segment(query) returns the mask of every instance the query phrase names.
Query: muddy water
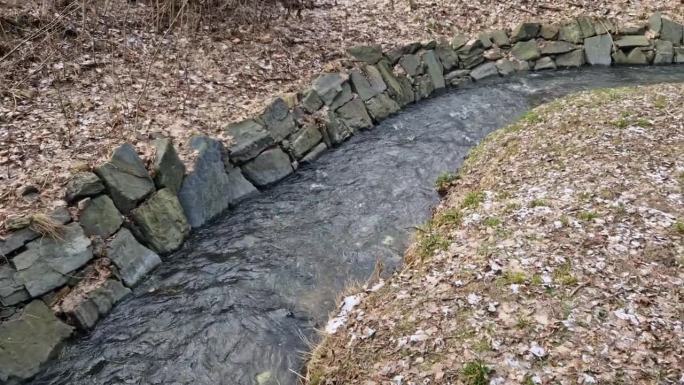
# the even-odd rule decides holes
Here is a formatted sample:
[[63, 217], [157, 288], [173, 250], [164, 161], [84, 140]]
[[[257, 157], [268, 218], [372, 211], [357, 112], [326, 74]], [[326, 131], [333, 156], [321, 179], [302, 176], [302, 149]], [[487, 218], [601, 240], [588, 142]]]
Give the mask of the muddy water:
[[382, 259], [388, 271], [398, 266], [414, 227], [427, 219], [438, 198], [431, 187], [440, 172], [457, 170], [468, 150], [493, 130], [502, 127], [537, 104], [578, 90], [669, 81], [684, 81], [684, 67], [675, 67], [555, 72], [493, 82], [447, 93], [409, 108], [367, 132], [360, 134], [273, 188], [239, 206], [192, 236], [183, 249], [168, 257], [160, 267], [89, 334], [74, 341], [31, 383], [76, 385], [123, 384], [207, 385], [273, 383], [294, 385], [307, 345], [305, 341], [315, 336], [314, 328], [322, 328], [338, 294], [349, 281], [362, 281], [372, 272], [375, 262]]

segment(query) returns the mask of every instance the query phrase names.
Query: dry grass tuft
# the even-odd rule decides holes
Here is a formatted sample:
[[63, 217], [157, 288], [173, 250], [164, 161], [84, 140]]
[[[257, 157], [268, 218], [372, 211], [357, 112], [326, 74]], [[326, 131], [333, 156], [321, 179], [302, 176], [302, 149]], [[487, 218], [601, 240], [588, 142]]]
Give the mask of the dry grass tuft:
[[64, 230], [64, 226], [56, 221], [45, 214], [33, 214], [30, 219], [30, 229], [40, 234], [45, 237], [61, 240]]

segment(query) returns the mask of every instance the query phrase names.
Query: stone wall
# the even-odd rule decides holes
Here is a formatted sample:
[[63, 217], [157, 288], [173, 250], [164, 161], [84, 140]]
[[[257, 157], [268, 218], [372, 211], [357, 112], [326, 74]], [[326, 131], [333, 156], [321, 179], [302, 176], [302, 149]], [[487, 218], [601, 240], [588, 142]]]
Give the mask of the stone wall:
[[192, 229], [202, 226], [227, 209], [295, 172], [300, 164], [312, 162], [324, 151], [373, 126], [406, 105], [428, 97], [439, 90], [489, 78], [524, 72], [590, 66], [631, 65], [654, 65], [684, 63], [684, 27], [657, 14], [646, 23], [620, 27], [609, 20], [579, 18], [562, 25], [525, 22], [512, 31], [485, 31], [475, 38], [456, 36], [450, 41], [433, 41], [409, 44], [385, 52], [378, 46], [357, 46], [348, 50], [358, 65], [344, 73], [322, 73], [305, 92], [278, 97], [258, 116], [226, 126], [227, 133], [234, 139], [229, 145], [201, 135], [192, 139], [190, 145], [198, 153], [191, 170], [187, 170], [168, 138], [155, 141], [156, 157], [149, 171], [131, 145], [125, 144], [114, 150], [110, 160], [91, 171], [78, 173], [69, 182], [65, 200], [77, 214], [75, 221], [65, 207], [40, 220], [19, 218], [9, 225], [16, 230], [0, 243], [0, 254], [7, 263], [0, 264], [0, 383], [29, 379], [75, 329], [89, 329], [170, 253], [181, 247]]

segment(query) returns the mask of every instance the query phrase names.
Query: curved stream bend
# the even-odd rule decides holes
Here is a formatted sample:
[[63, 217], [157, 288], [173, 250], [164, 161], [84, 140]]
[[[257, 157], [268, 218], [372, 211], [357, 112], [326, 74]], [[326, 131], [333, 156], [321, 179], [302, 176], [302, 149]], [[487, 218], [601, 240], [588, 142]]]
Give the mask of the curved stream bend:
[[304, 340], [325, 322], [337, 295], [349, 280], [364, 280], [373, 269], [377, 257], [391, 268], [397, 266], [410, 238], [411, 228], [429, 218], [429, 208], [438, 201], [432, 186], [439, 172], [458, 169], [466, 152], [490, 132], [509, 123], [537, 103], [583, 89], [684, 80], [684, 67], [593, 70], [536, 74], [449, 93], [411, 107], [368, 132], [362, 133], [265, 193], [239, 206], [205, 229], [197, 232], [183, 248], [174, 254], [89, 334], [67, 347], [32, 383], [73, 385], [124, 384], [204, 385], [269, 383], [293, 385], [302, 362], [302, 352], [308, 350]]

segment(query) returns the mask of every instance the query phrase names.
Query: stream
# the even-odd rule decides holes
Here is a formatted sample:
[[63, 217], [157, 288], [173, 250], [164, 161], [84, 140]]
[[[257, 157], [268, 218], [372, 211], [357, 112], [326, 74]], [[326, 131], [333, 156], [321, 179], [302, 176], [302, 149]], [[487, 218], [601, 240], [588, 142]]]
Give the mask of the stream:
[[31, 384], [72, 385], [129, 384], [200, 385], [297, 384], [297, 375], [318, 329], [323, 329], [339, 295], [349, 282], [363, 282], [372, 272], [378, 259], [383, 262], [387, 274], [398, 267], [415, 227], [427, 220], [439, 198], [432, 187], [439, 173], [458, 170], [468, 151], [490, 132], [511, 122], [535, 105], [579, 90], [649, 83], [684, 81], [684, 66], [593, 69], [542, 73], [478, 83], [469, 88], [454, 90], [411, 106], [367, 132], [360, 133], [270, 189], [246, 201], [192, 235], [182, 249], [164, 258], [164, 262], [88, 334], [72, 340]]

